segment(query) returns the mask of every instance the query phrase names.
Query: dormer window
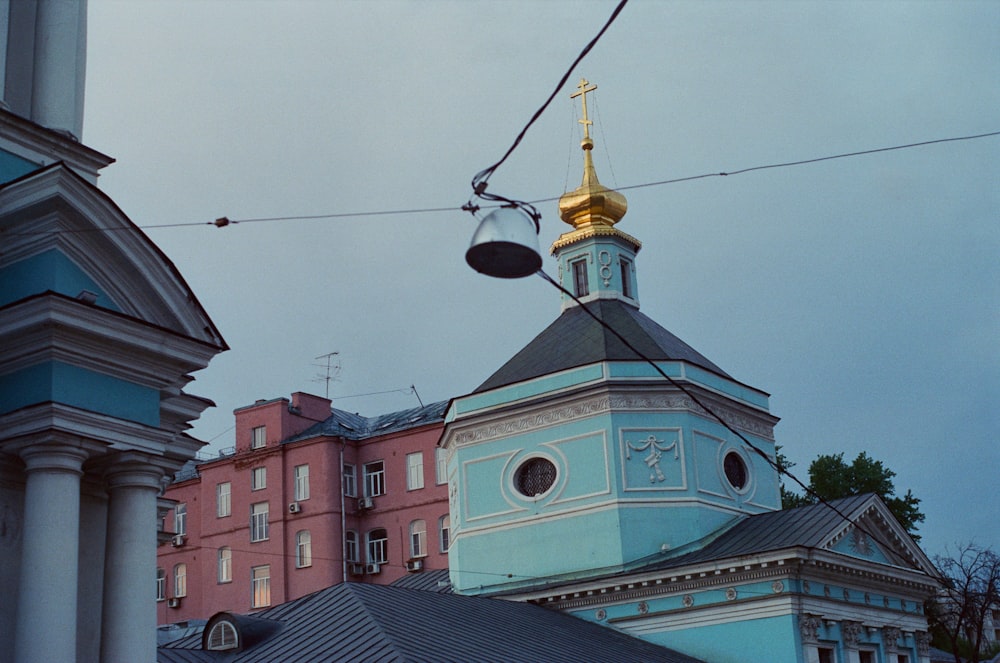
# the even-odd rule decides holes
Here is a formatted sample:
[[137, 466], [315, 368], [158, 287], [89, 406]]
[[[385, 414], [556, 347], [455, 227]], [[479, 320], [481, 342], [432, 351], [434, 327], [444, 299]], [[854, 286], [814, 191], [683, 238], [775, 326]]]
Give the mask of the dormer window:
[[212, 627], [208, 638], [207, 649], [213, 651], [220, 651], [236, 649], [238, 646], [238, 638], [236, 629], [233, 624], [227, 621], [219, 621]]
[[589, 287], [586, 260], [582, 259], [571, 262], [570, 266], [573, 278], [574, 295], [579, 298], [583, 297], [589, 294]]

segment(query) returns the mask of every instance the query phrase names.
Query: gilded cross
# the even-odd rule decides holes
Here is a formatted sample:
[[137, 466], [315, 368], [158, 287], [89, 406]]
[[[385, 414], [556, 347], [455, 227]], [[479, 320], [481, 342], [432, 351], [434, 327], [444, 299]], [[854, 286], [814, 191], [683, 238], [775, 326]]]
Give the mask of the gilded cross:
[[584, 78], [582, 78], [578, 86], [579, 90], [569, 95], [573, 98], [580, 96], [582, 97], [582, 119], [577, 121], [584, 126], [584, 140], [590, 140], [589, 131], [589, 126], [594, 123], [588, 119], [588, 115], [586, 97], [586, 93], [597, 90], [597, 85], [592, 85]]

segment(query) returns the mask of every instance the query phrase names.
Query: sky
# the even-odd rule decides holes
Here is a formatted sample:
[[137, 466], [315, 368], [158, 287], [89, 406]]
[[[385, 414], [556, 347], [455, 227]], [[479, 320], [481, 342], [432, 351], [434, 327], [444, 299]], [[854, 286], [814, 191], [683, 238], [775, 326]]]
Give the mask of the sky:
[[[329, 394], [338, 408], [373, 416], [468, 394], [559, 315], [559, 294], [540, 278], [497, 280], [474, 272], [463, 261], [477, 219], [458, 208], [470, 198], [472, 175], [498, 160], [616, 6], [615, 1], [397, 2], [90, 0], [88, 20], [88, 68], [83, 142], [118, 160], [101, 174], [100, 185], [176, 265], [230, 345], [186, 390], [216, 402], [191, 429], [211, 453], [233, 445], [233, 409], [299, 391], [326, 394], [324, 355], [337, 352]], [[641, 309], [739, 380], [771, 394], [777, 440], [801, 477], [818, 454], [866, 452], [894, 470], [897, 493], [913, 490], [927, 518], [918, 531], [930, 555], [971, 540], [1000, 550], [1000, 493], [995, 486], [1000, 450], [1000, 135], [624, 191], [630, 209], [618, 227], [644, 243], [636, 264]], [[489, 183], [489, 192], [539, 203], [545, 271], [556, 274], [547, 246], [566, 229], [552, 200], [579, 185], [582, 172], [578, 103], [568, 97], [582, 76], [599, 87], [589, 100], [597, 175], [614, 188], [1000, 130], [1000, 2], [656, 2], [632, 0]], [[246, 220], [430, 208], [445, 211], [256, 222]], [[210, 221], [223, 216], [244, 222], [217, 229]]]

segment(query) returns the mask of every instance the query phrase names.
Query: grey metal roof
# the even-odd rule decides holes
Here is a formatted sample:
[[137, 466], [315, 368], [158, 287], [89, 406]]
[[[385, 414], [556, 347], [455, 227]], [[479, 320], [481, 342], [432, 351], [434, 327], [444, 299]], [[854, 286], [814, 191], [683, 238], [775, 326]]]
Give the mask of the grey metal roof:
[[471, 663], [480, 661], [574, 663], [585, 661], [593, 663], [628, 661], [660, 663], [698, 663], [698, 659], [640, 640], [616, 630], [530, 604], [377, 585], [342, 583], [290, 602], [256, 613], [255, 617], [281, 623], [280, 629], [265, 641], [239, 653], [198, 652], [199, 658], [178, 658], [202, 646], [200, 637], [193, 636], [157, 649], [160, 663], [180, 661], [222, 661], [240, 663], [286, 661], [339, 661], [434, 662], [457, 661]]
[[831, 536], [848, 524], [840, 513], [854, 520], [872, 501], [880, 499], [875, 494], [863, 494], [829, 501], [836, 511], [825, 503], [753, 515], [744, 518], [698, 550], [661, 561], [654, 561], [643, 570], [665, 569], [703, 562], [756, 554], [796, 547], [821, 548]]
[[391, 586], [443, 593], [453, 593], [453, 588], [450, 581], [449, 569], [439, 569], [416, 573], [409, 573], [393, 582]]
[[342, 437], [353, 440], [361, 440], [376, 436], [383, 435], [442, 421], [449, 401], [443, 401], [423, 406], [372, 417], [367, 417], [334, 408], [329, 418], [308, 428], [302, 432], [285, 440], [285, 443], [322, 435]]
[[[578, 306], [573, 306], [565, 311], [548, 327], [476, 389], [474, 393], [488, 390], [571, 368], [603, 361], [634, 361], [640, 358], [620, 340]], [[597, 300], [586, 305], [597, 317], [616, 331], [641, 353], [652, 360], [676, 360], [685, 361], [725, 377], [730, 377], [726, 372], [636, 308], [619, 300]]]

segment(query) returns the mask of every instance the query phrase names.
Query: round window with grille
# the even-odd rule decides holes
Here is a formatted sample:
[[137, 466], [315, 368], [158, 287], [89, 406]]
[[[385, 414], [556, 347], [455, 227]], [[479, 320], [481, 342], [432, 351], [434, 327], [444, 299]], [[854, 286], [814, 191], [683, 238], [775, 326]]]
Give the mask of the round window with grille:
[[553, 486], [556, 478], [556, 467], [550, 460], [540, 457], [534, 457], [521, 464], [517, 469], [514, 476], [514, 486], [521, 495], [531, 498], [544, 494]]
[[738, 453], [731, 451], [724, 457], [723, 466], [724, 472], [728, 481], [735, 490], [740, 491], [745, 489], [749, 481], [748, 467], [742, 457]]

